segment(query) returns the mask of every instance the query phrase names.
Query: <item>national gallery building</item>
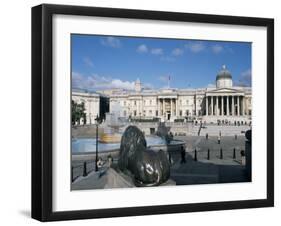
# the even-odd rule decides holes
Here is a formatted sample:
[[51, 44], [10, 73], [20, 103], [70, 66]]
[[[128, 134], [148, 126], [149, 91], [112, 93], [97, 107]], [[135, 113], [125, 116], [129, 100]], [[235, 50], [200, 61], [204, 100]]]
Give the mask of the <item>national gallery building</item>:
[[184, 89], [180, 89], [170, 88], [154, 90], [150, 89], [144, 89], [139, 78], [135, 83], [135, 90], [130, 90], [114, 89], [101, 91], [93, 93], [77, 90], [72, 90], [72, 100], [85, 103], [86, 113], [86, 124], [93, 124], [97, 115], [104, 118], [106, 112], [114, 113], [123, 118], [139, 119], [149, 119], [158, 118], [162, 121], [172, 121], [201, 120], [205, 122], [217, 122], [222, 120], [231, 122], [238, 121], [250, 121], [252, 112], [252, 102], [251, 87], [243, 87], [233, 86], [232, 76], [230, 72], [223, 66], [216, 76], [216, 87], [212, 88]]

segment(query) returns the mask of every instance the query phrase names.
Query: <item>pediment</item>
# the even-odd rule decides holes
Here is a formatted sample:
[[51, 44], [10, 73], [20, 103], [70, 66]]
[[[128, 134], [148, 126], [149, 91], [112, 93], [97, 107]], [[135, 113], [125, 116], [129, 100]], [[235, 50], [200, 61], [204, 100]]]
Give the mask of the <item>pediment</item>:
[[219, 88], [217, 89], [209, 90], [206, 92], [206, 96], [222, 96], [229, 95], [234, 96], [232, 95], [237, 96], [235, 95], [244, 96], [245, 94], [246, 93], [242, 90], [239, 90], [231, 88]]
[[220, 89], [216, 89], [207, 91], [207, 93], [240, 93], [242, 92], [243, 94], [243, 91], [231, 88], [218, 88]]

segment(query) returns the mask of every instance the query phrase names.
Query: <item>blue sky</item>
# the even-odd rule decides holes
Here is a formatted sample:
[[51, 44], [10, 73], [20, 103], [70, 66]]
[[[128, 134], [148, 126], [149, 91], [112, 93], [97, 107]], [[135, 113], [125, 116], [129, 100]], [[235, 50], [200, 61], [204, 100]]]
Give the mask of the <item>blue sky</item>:
[[139, 77], [144, 87], [154, 89], [163, 88], [168, 86], [168, 79], [170, 76], [170, 87], [175, 88], [199, 88], [210, 87], [215, 84], [216, 75], [224, 64], [231, 73], [235, 84], [251, 86], [251, 43], [214, 41], [194, 40], [162, 39], [154, 38], [138, 38], [114, 36], [88, 35], [78, 35], [74, 34], [71, 36], [72, 54], [72, 84], [73, 88], [80, 88], [92, 90], [98, 90], [114, 88], [133, 89], [135, 80]]

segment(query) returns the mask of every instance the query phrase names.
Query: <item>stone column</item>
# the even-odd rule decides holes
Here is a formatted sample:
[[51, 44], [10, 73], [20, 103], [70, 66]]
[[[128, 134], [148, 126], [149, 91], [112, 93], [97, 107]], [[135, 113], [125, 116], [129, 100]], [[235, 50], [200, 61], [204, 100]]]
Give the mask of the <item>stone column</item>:
[[159, 107], [159, 111], [158, 115], [161, 116], [161, 99], [159, 97], [158, 102]]
[[232, 116], [234, 116], [235, 112], [234, 109], [235, 104], [234, 106], [234, 96], [232, 96], [232, 110], [231, 108], [232, 112]]
[[161, 97], [160, 102], [160, 115], [163, 116], [163, 99]]
[[242, 95], [242, 114], [244, 117], [245, 113], [245, 99]]
[[161, 99], [157, 98], [157, 107], [158, 115], [157, 115], [159, 118], [160, 114], [160, 100]]
[[172, 101], [172, 98], [170, 98], [170, 116], [171, 118], [173, 114], [172, 103], [173, 105]]
[[206, 102], [205, 100], [206, 104], [206, 115], [208, 115], [208, 96], [206, 96]]
[[237, 109], [237, 115], [240, 116], [240, 96], [237, 96], [237, 107], [238, 111]]
[[216, 96], [216, 116], [218, 116], [218, 96]]
[[211, 115], [214, 115], [214, 99], [213, 101], [214, 97], [212, 95], [211, 98]]
[[222, 100], [221, 109], [221, 115], [224, 116], [224, 96], [221, 96], [221, 102]]
[[229, 96], [225, 97], [227, 98], [227, 116], [229, 116]]
[[167, 116], [165, 115], [166, 111], [166, 99], [164, 97], [162, 101], [163, 101], [162, 105], [163, 103], [163, 116]]
[[248, 105], [247, 100], [244, 96], [245, 104], [245, 115], [248, 115]]
[[178, 99], [175, 99], [176, 103], [176, 116], [179, 116], [178, 109]]
[[172, 103], [171, 112], [172, 116], [174, 116], [174, 99], [172, 99]]

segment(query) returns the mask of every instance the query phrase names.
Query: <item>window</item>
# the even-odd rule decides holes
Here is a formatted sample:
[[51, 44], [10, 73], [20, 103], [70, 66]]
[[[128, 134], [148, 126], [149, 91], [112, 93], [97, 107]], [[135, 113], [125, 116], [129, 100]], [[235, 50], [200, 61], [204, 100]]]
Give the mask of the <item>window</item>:
[[134, 105], [136, 106], [136, 101], [134, 101]]
[[138, 111], [134, 110], [134, 116], [137, 116], [137, 112]]
[[150, 105], [152, 105], [152, 100], [150, 100]]
[[179, 113], [180, 116], [182, 116], [182, 110], [180, 110]]
[[149, 115], [152, 116], [152, 110], [149, 110]]
[[186, 100], [186, 105], [190, 104], [189, 103], [189, 100]]

